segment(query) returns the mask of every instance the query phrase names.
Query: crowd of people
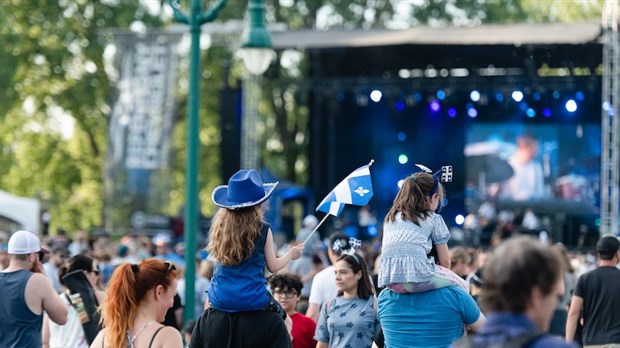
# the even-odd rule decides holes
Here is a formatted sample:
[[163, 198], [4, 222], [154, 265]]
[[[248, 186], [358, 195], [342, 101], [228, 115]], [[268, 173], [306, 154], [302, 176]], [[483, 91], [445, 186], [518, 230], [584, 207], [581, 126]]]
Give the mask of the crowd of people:
[[[435, 175], [421, 171], [406, 178], [383, 222], [382, 232], [376, 241], [363, 242], [338, 230], [323, 240], [315, 230], [319, 220], [311, 214], [305, 218], [296, 239], [279, 248], [274, 241], [273, 232], [264, 220], [264, 204], [278, 183], [263, 183], [255, 170], [241, 170], [213, 192], [212, 199], [219, 208], [212, 221], [208, 241], [193, 261], [183, 259], [183, 247], [168, 236], [126, 236], [116, 241], [107, 236], [90, 237], [82, 231], [73, 232], [71, 240], [63, 231], [48, 238], [24, 230], [0, 237], [0, 347], [240, 347], [344, 347], [562, 347], [620, 347], [620, 269], [620, 242], [613, 236], [602, 237], [596, 245], [597, 260], [582, 259], [559, 244], [544, 243], [530, 236], [515, 236], [486, 251], [463, 247], [448, 247], [451, 235], [439, 212], [445, 191]], [[184, 323], [182, 313], [185, 300], [185, 263], [196, 262], [195, 308], [190, 309], [194, 319]]]

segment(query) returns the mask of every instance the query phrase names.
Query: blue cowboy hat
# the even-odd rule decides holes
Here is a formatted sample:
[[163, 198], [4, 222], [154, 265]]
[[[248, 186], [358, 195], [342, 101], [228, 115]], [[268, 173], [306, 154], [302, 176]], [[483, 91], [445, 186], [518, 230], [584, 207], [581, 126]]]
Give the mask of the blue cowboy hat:
[[269, 183], [263, 183], [257, 172], [252, 169], [248, 170], [240, 170], [230, 178], [227, 185], [220, 185], [213, 190], [212, 197], [213, 202], [218, 206], [232, 210], [254, 206], [259, 204], [268, 199], [279, 182]]

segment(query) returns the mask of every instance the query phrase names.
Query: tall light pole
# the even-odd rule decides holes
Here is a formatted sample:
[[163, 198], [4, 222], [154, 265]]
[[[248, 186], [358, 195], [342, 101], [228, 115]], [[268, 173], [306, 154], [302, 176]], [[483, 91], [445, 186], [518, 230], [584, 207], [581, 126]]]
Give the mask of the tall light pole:
[[[213, 21], [226, 4], [228, 0], [219, 0], [207, 10], [203, 12], [201, 0], [192, 0], [189, 15], [183, 13], [180, 6], [180, 0], [167, 0], [172, 9], [174, 18], [177, 22], [189, 25], [191, 35], [188, 100], [186, 178], [185, 192], [186, 198], [184, 216], [185, 256], [186, 265], [185, 274], [185, 304], [184, 317], [186, 321], [194, 318], [195, 296], [195, 268], [198, 202], [198, 165], [199, 131], [200, 61], [200, 36], [202, 24]], [[264, 25], [264, 10], [263, 0], [251, 0], [249, 7], [251, 19], [250, 28], [244, 30], [242, 47], [247, 48], [244, 61], [249, 71], [255, 74], [262, 74], [268, 66], [271, 58], [267, 61], [263, 50], [271, 48], [271, 41]]]
[[174, 19], [178, 22], [188, 24], [190, 28], [191, 37], [190, 56], [188, 102], [187, 121], [187, 145], [185, 196], [184, 223], [185, 257], [186, 264], [185, 275], [185, 304], [184, 317], [186, 321], [193, 319], [194, 315], [195, 300], [196, 244], [198, 209], [198, 183], [199, 115], [200, 76], [200, 36], [202, 24], [213, 21], [217, 16], [219, 12], [226, 4], [227, 0], [220, 0], [204, 13], [202, 9], [201, 0], [191, 0], [191, 6], [189, 15], [184, 14], [181, 10], [179, 0], [168, 0], [173, 10]]

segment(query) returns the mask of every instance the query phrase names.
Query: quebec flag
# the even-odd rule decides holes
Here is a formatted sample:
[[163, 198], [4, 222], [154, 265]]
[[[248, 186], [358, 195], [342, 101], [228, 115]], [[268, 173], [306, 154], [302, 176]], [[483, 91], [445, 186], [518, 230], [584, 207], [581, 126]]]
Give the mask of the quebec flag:
[[346, 204], [362, 206], [366, 205], [373, 196], [373, 191], [370, 173], [369, 169], [374, 161], [372, 161], [367, 165], [363, 166], [355, 170], [334, 188], [323, 200], [315, 210], [321, 211], [338, 217]]

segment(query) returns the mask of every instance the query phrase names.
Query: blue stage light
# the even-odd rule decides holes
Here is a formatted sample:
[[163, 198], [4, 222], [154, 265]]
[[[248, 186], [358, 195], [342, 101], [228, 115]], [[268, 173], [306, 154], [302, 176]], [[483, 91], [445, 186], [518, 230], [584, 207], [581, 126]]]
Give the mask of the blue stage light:
[[583, 92], [579, 91], [578, 90], [575, 94], [575, 98], [579, 101], [583, 101], [585, 98], [585, 96]]
[[552, 112], [551, 109], [547, 108], [544, 108], [542, 112], [543, 116], [548, 118], [552, 116]]
[[552, 94], [553, 98], [558, 99], [560, 98], [560, 92], [556, 90], [554, 90]]
[[403, 154], [400, 154], [398, 158], [399, 163], [402, 164], [406, 164], [408, 162], [408, 158], [407, 155]]
[[498, 102], [502, 102], [504, 101], [504, 97], [503, 93], [499, 92], [497, 92], [496, 94], [495, 92], [495, 97]]
[[433, 100], [430, 104], [429, 106], [431, 110], [431, 111], [435, 112], [439, 112], [441, 110], [441, 106], [438, 100]]
[[530, 108], [529, 107], [526, 111], [526, 115], [531, 118], [535, 117], [536, 115], [536, 113], [534, 109]]
[[457, 110], [454, 108], [452, 107], [448, 109], [448, 116], [452, 118], [456, 117], [457, 115]]
[[476, 109], [472, 107], [470, 108], [468, 108], [467, 113], [469, 117], [473, 118], [477, 117], [478, 113]]
[[402, 101], [397, 101], [395, 105], [396, 110], [401, 111], [403, 111], [405, 108], [405, 103]]
[[534, 100], [539, 101], [541, 100], [541, 93], [537, 91], [533, 93], [532, 96]]
[[577, 109], [577, 104], [574, 100], [570, 99], [565, 103], [565, 107], [567, 111], [571, 112], [571, 113], [576, 111]]
[[399, 132], [397, 136], [398, 140], [402, 142], [404, 142], [406, 139], [406, 134], [403, 132]]
[[445, 92], [444, 91], [440, 89], [436, 93], [437, 98], [440, 100], [444, 100], [446, 96]]

